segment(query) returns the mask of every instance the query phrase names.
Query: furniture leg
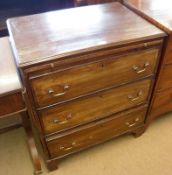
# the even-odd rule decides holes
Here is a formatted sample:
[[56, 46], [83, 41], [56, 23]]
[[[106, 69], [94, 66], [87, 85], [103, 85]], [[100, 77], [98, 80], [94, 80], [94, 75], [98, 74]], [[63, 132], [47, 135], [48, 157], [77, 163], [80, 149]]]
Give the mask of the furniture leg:
[[142, 135], [145, 131], [146, 127], [144, 126], [137, 128], [136, 130], [132, 132], [133, 136], [137, 138], [138, 137]]
[[46, 164], [47, 162], [47, 167], [49, 171], [53, 171], [57, 169], [58, 169], [58, 161], [56, 160], [47, 160]]
[[27, 136], [28, 145], [30, 152], [31, 157], [33, 162], [34, 170], [34, 174], [36, 175], [42, 173], [42, 170], [39, 156], [36, 146], [35, 141], [33, 135], [32, 129], [30, 125], [30, 122], [27, 110], [26, 112], [22, 112], [22, 117], [23, 125], [25, 129]]

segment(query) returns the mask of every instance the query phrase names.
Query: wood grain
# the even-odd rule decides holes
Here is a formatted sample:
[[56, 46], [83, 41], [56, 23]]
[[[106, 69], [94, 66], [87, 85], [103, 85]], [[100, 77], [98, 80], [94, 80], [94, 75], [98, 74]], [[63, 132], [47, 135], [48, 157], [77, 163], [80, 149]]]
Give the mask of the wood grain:
[[[147, 79], [149, 80], [140, 81], [136, 83], [131, 84], [117, 88], [109, 90], [96, 94], [93, 96], [82, 99], [62, 105], [53, 107], [53, 108], [45, 110], [39, 114], [41, 114], [40, 118], [42, 121], [45, 134], [48, 134], [59, 131], [74, 127], [78, 125], [90, 122], [101, 118], [106, 117], [112, 114], [146, 103], [148, 100], [148, 95], [150, 90], [151, 84], [151, 80]], [[140, 91], [142, 94], [139, 95]], [[137, 100], [132, 100], [135, 99]]]
[[149, 119], [150, 121], [161, 115], [171, 111], [172, 109], [172, 88], [165, 90], [161, 92], [157, 92], [154, 97], [152, 108], [151, 107], [150, 119]]
[[23, 67], [27, 65], [32, 65], [37, 63], [60, 58], [69, 55], [98, 49], [107, 47], [132, 43], [145, 40], [149, 40], [164, 36], [165, 34], [160, 30], [135, 14], [119, 3], [116, 2], [103, 5], [98, 5], [82, 7], [71, 9], [51, 12], [12, 19], [8, 20], [8, 28], [12, 42], [14, 51], [19, 67]]
[[[125, 83], [134, 81], [154, 74], [155, 69], [159, 53], [159, 49], [152, 49], [148, 50], [145, 50], [128, 54], [121, 56], [111, 57], [107, 56], [102, 60], [95, 63], [89, 64], [85, 64], [78, 66], [69, 68], [69, 69], [48, 74], [47, 76], [41, 76], [40, 78], [36, 78], [31, 80], [31, 86], [33, 89], [34, 96], [38, 106], [46, 106], [62, 101], [67, 100], [90, 93], [92, 93], [95, 91], [103, 89], [107, 87], [118, 86]], [[145, 64], [149, 64], [146, 66], [145, 68]], [[137, 67], [137, 70], [134, 69]]]
[[128, 111], [120, 114], [111, 116], [111, 117], [104, 120], [99, 121], [90, 125], [84, 126], [82, 129], [82, 127], [77, 130], [70, 133], [63, 134], [62, 136], [58, 135], [56, 137], [55, 135], [53, 139], [47, 139], [47, 144], [51, 159], [52, 158], [59, 158], [75, 152], [89, 147], [102, 142], [124, 133], [129, 132], [144, 124], [144, 118], [146, 110], [145, 106], [140, 108], [141, 109], [136, 109], [132, 111]]
[[16, 93], [8, 95], [1, 97], [0, 98], [0, 118], [4, 116], [2, 115], [5, 115], [17, 112], [22, 110], [25, 109], [25, 105], [21, 92], [17, 92], [19, 93]]
[[168, 65], [165, 65], [162, 69], [159, 79], [158, 86], [157, 84], [158, 88], [157, 86], [157, 91], [161, 91], [169, 88], [172, 88], [172, 77], [171, 79], [172, 71], [172, 64]]

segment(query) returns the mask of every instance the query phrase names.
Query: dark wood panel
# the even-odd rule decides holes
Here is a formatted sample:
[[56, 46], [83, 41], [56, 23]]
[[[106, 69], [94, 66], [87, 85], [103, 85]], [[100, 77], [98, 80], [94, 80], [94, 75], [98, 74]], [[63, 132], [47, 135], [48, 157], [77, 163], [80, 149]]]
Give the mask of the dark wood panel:
[[0, 98], [0, 119], [2, 115], [3, 118], [3, 115], [7, 115], [8, 114], [17, 112], [21, 110], [25, 109], [25, 106], [21, 92], [13, 94], [12, 94], [1, 97]]
[[167, 44], [165, 48], [163, 49], [165, 50], [164, 61], [165, 64], [172, 64], [172, 35], [171, 33], [168, 37]]
[[126, 132], [130, 132], [134, 129], [144, 124], [144, 119], [146, 111], [146, 107], [142, 107], [142, 108], [131, 111], [125, 112], [121, 114], [115, 115], [110, 118], [105, 119], [93, 124], [89, 126], [89, 125], [72, 132], [72, 133], [65, 134], [54, 137], [54, 139], [50, 139], [47, 143], [48, 148], [50, 155], [51, 158], [57, 158], [62, 157], [80, 150], [105, 141]]
[[109, 58], [108, 56], [104, 56], [104, 60], [91, 64], [82, 65], [78, 66], [59, 72], [38, 78], [32, 80], [31, 85], [33, 89], [33, 93], [35, 94], [35, 100], [39, 106], [46, 106], [55, 103], [73, 98], [102, 89], [113, 86], [116, 86], [142, 78], [153, 75], [155, 70], [155, 67], [157, 62], [159, 51], [158, 49], [152, 49], [150, 50], [146, 50], [130, 54], [120, 57]]
[[155, 94], [154, 99], [153, 101], [151, 110], [149, 116], [150, 114], [150, 120], [154, 119], [155, 117], [159, 117], [159, 116], [168, 112], [172, 111], [172, 88], [166, 90]]
[[161, 90], [165, 89], [172, 88], [172, 76], [171, 78], [172, 72], [172, 64], [168, 65], [165, 65], [162, 69], [161, 73], [159, 77], [159, 80], [157, 85], [157, 87], [158, 85], [157, 90]]
[[77, 101], [71, 102], [67, 104], [56, 106], [50, 109], [45, 110], [39, 114], [41, 114], [40, 118], [41, 118], [45, 134], [48, 134], [59, 131], [74, 127], [78, 125], [90, 122], [94, 120], [109, 116], [114, 113], [134, 107], [147, 102], [148, 98], [149, 91], [151, 86], [151, 80], [146, 80], [131, 84], [99, 93], [90, 97], [87, 97], [83, 99], [78, 99]]

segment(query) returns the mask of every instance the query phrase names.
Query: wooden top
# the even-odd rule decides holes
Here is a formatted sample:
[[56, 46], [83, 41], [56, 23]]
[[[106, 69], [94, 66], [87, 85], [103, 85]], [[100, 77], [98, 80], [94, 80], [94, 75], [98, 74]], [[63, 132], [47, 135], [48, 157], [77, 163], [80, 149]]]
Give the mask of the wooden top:
[[3, 37], [5, 38], [0, 38], [0, 96], [4, 96], [4, 95], [18, 91], [20, 91], [22, 88], [19, 77], [17, 70], [12, 53], [8, 37]]
[[106, 4], [89, 6], [76, 8], [51, 12], [28, 16], [10, 19], [7, 23], [14, 51], [17, 61], [19, 67], [23, 67], [65, 56], [74, 54], [106, 47], [125, 44], [163, 36], [166, 34], [137, 15], [119, 3], [115, 2]]
[[135, 10], [137, 12], [145, 17], [163, 30], [167, 32], [167, 33], [171, 33], [172, 31], [172, 0], [124, 0], [124, 3], [128, 6]]

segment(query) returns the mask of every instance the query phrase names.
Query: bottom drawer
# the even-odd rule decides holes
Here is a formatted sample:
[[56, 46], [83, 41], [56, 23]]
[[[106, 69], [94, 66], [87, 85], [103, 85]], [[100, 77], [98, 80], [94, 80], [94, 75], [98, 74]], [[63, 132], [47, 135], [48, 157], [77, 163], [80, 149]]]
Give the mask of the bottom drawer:
[[155, 119], [154, 118], [159, 116], [165, 113], [172, 111], [172, 88], [169, 89], [161, 92], [156, 93], [152, 106], [151, 112], [150, 115], [151, 119]]
[[146, 106], [142, 106], [133, 110], [114, 115], [101, 121], [95, 122], [89, 125], [86, 125], [77, 129], [65, 133], [61, 135], [54, 136], [48, 139], [47, 140], [47, 145], [49, 153], [51, 158], [55, 158], [55, 157], [59, 158], [64, 157], [64, 156], [78, 151], [89, 147], [96, 144], [100, 143], [116, 136], [124, 133], [134, 129], [135, 128], [143, 124], [144, 122], [146, 111]]

